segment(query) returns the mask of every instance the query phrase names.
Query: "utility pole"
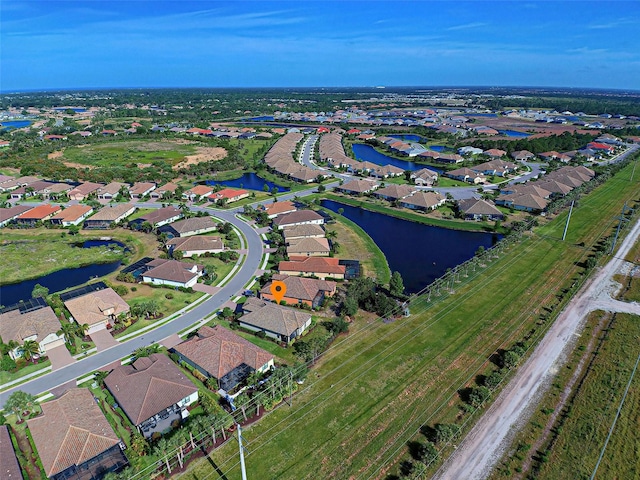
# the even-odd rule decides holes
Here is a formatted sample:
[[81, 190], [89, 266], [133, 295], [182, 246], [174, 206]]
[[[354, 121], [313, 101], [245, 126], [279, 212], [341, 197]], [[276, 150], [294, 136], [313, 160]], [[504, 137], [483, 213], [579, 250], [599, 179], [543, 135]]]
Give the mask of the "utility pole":
[[242, 444], [242, 438], [241, 427], [239, 423], [237, 423], [238, 442], [239, 446], [240, 464], [241, 468], [242, 480], [247, 480], [245, 464], [244, 459], [244, 448]]
[[575, 200], [572, 200], [572, 202], [570, 208], [570, 209], [565, 227], [562, 238], [562, 241], [564, 241], [566, 236], [573, 208]]
[[625, 202], [623, 206], [621, 215], [616, 218], [620, 221], [619, 222], [613, 242], [609, 254], [612, 254], [615, 248], [620, 230], [623, 222], [625, 222], [629, 220], [623, 216], [625, 214], [627, 210], [632, 211], [634, 210], [629, 207], [627, 207], [626, 202]]

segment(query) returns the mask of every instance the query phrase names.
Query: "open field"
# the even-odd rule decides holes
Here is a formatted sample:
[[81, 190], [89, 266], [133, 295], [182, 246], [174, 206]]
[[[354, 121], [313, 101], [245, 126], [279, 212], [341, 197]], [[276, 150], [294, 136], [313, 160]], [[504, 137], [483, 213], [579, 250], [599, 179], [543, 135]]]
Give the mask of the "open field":
[[76, 147], [70, 147], [65, 149], [60, 160], [74, 164], [74, 166], [81, 165], [108, 167], [123, 166], [131, 163], [149, 165], [157, 165], [163, 163], [168, 163], [175, 166], [183, 162], [188, 162], [191, 156], [191, 163], [196, 163], [197, 156], [206, 154], [210, 156], [214, 153], [212, 160], [222, 158], [226, 153], [223, 148], [215, 152], [202, 151], [197, 149], [204, 148], [195, 142], [133, 140], [99, 143]]
[[[247, 459], [248, 471], [258, 478], [298, 479], [303, 478], [380, 478], [395, 471], [393, 464], [406, 457], [406, 442], [415, 438], [421, 426], [442, 423], [463, 424], [469, 417], [461, 409], [458, 391], [473, 384], [475, 377], [491, 370], [489, 359], [497, 350], [507, 348], [527, 336], [532, 344], [547, 330], [539, 315], [559, 305], [559, 293], [576, 281], [593, 246], [603, 235], [608, 235], [622, 203], [638, 197], [640, 186], [629, 182], [630, 167], [580, 201], [580, 207], [574, 210], [567, 241], [561, 242], [566, 212], [509, 248], [506, 255], [473, 274], [470, 282], [456, 288], [456, 294], [433, 305], [423, 297], [411, 304], [412, 316], [388, 325], [374, 319], [365, 324], [354, 324], [348, 336], [336, 342], [321, 360], [290, 407], [279, 408], [245, 431], [244, 437], [251, 443], [251, 453]], [[239, 478], [236, 450], [229, 445], [215, 452], [211, 458], [229, 479]], [[210, 464], [202, 462], [182, 479], [203, 479], [212, 472]]]

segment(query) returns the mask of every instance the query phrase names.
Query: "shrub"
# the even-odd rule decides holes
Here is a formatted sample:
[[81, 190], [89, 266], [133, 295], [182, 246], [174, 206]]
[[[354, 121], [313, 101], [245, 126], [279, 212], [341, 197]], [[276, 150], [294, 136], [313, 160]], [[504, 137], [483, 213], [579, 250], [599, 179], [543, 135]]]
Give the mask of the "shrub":
[[165, 298], [170, 300], [174, 298], [174, 295], [171, 293], [166, 293], [165, 296]]
[[1, 360], [0, 361], [0, 369], [3, 371], [10, 371], [15, 370], [17, 366], [15, 361], [10, 357], [7, 355], [3, 355]]
[[137, 291], [137, 287], [133, 286], [135, 287], [131, 287], [131, 292], [135, 292]]

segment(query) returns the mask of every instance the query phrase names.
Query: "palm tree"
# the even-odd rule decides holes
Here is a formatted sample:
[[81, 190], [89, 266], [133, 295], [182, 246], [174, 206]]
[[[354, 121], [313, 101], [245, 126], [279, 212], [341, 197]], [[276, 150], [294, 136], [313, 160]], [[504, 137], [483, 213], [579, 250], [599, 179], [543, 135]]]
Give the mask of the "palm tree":
[[68, 322], [62, 322], [61, 325], [61, 329], [56, 332], [57, 336], [63, 335], [64, 339], [67, 344], [72, 345], [73, 343], [73, 338], [76, 332], [76, 325], [72, 323]]
[[85, 337], [86, 333], [89, 329], [89, 325], [85, 323], [86, 324], [76, 324], [74, 333], [78, 338], [82, 340]]
[[22, 346], [23, 357], [28, 361], [34, 361], [36, 356], [40, 353], [40, 347], [37, 341], [33, 340], [26, 340]]
[[333, 230], [327, 230], [325, 236], [329, 239], [335, 239], [337, 236], [337, 232]]
[[94, 379], [99, 386], [102, 387], [104, 386], [104, 382], [105, 378], [109, 375], [109, 372], [100, 370], [94, 372]]
[[235, 405], [241, 409], [245, 422], [247, 421], [246, 408], [248, 405], [250, 401], [249, 396], [243, 393], [239, 395], [234, 399], [234, 401]]

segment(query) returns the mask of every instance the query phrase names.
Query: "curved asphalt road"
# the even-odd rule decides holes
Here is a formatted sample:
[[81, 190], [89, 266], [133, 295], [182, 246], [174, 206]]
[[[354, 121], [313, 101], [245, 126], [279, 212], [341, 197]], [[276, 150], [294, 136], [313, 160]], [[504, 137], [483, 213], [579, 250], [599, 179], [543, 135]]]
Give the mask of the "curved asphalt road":
[[[232, 297], [236, 296], [255, 275], [259, 267], [263, 252], [263, 242], [259, 235], [251, 226], [235, 217], [235, 211], [224, 211], [216, 210], [214, 215], [219, 218], [234, 225], [244, 234], [246, 241], [247, 254], [243, 264], [230, 281], [214, 295], [194, 308], [166, 324], [132, 339], [83, 359], [67, 366], [0, 393], [0, 405], [4, 405], [5, 401], [13, 391], [20, 390], [36, 395], [49, 391], [58, 386], [81, 377], [102, 367], [129, 355], [136, 349], [162, 340], [171, 335], [183, 330], [199, 321], [204, 317], [217, 310]], [[159, 207], [159, 204], [143, 204], [139, 206], [154, 207]], [[211, 211], [194, 206], [193, 210]]]

